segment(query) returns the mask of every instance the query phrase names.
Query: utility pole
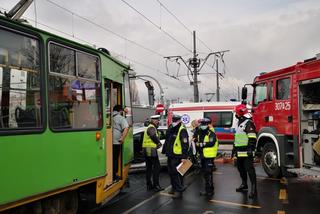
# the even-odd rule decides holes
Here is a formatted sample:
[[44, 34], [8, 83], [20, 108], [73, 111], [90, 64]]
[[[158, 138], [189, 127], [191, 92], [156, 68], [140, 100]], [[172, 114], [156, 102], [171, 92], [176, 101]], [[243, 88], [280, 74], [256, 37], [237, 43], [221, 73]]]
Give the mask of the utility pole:
[[198, 81], [197, 77], [198, 73], [197, 69], [198, 65], [197, 62], [196, 45], [196, 33], [197, 32], [193, 31], [193, 47], [194, 45], [193, 54], [193, 59], [192, 62], [194, 63], [190, 65], [192, 65], [194, 69], [193, 71], [193, 75], [194, 79], [193, 78], [194, 94], [194, 102], [199, 102], [199, 98]]
[[216, 97], [216, 101], [218, 101], [219, 103], [220, 99], [220, 91], [219, 80], [219, 76], [218, 63], [218, 59], [216, 59], [216, 84], [217, 84], [216, 88], [216, 92], [217, 96]]
[[[168, 56], [163, 58], [170, 59], [174, 58], [176, 62], [180, 59], [185, 65], [190, 73], [191, 73], [193, 79], [190, 81], [190, 85], [193, 85], [194, 97], [194, 102], [199, 102], [199, 93], [198, 84], [200, 83], [198, 80], [198, 76], [205, 63], [206, 63], [208, 59], [211, 55], [215, 55], [217, 57], [223, 58], [224, 53], [230, 51], [228, 50], [213, 52], [209, 53], [206, 57], [207, 58], [203, 59], [197, 58], [198, 56], [196, 48], [196, 33], [197, 32], [193, 31], [193, 57], [189, 59], [187, 64], [187, 60], [183, 59], [182, 56]], [[217, 90], [217, 99], [219, 99], [220, 101], [219, 87], [218, 85]], [[217, 79], [219, 78], [218, 65], [217, 63]]]

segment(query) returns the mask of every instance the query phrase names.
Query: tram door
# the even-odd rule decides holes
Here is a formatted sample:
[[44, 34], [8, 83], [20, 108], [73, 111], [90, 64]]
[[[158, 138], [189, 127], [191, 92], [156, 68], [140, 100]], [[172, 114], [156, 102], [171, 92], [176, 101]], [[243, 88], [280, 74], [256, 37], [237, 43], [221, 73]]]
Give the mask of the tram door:
[[[107, 136], [106, 141], [106, 163], [107, 173], [105, 185], [108, 186], [113, 183], [113, 178], [116, 177], [113, 173], [113, 165], [114, 167], [113, 160], [113, 148], [112, 125], [113, 121], [112, 120], [113, 112], [112, 110], [114, 106], [118, 104], [121, 105], [122, 100], [121, 96], [122, 92], [122, 85], [120, 84], [107, 79], [105, 79], [105, 93], [106, 97], [105, 101], [106, 117], [106, 132]], [[118, 172], [116, 173], [120, 178], [122, 170], [121, 155], [118, 158], [117, 156], [118, 164]]]

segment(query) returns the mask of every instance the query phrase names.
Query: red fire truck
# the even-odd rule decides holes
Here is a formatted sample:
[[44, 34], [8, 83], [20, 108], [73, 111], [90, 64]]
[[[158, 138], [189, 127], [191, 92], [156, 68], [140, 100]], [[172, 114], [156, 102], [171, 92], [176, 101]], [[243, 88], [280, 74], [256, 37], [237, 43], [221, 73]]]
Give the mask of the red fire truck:
[[[266, 173], [271, 177], [278, 177], [282, 175], [286, 176], [290, 172], [307, 175], [320, 175], [320, 141], [319, 137], [320, 131], [320, 53], [315, 57], [298, 63], [292, 66], [278, 70], [262, 74], [254, 79], [253, 86], [252, 112], [254, 121], [258, 132], [257, 145], [257, 152], [261, 157], [263, 167]], [[247, 98], [247, 90], [246, 86], [242, 90], [242, 98], [245, 102]]]

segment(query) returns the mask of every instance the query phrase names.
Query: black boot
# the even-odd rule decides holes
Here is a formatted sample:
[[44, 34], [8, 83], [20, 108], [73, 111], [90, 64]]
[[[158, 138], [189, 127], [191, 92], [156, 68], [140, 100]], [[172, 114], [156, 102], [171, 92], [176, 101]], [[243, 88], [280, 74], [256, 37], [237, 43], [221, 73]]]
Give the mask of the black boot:
[[241, 192], [248, 191], [248, 185], [246, 183], [242, 183], [237, 189], [236, 187], [236, 192]]
[[182, 192], [174, 192], [174, 195], [173, 193], [172, 198], [177, 199], [182, 198]]
[[206, 196], [207, 194], [207, 192], [205, 191], [201, 191], [199, 192], [200, 196]]
[[155, 187], [154, 185], [154, 191], [158, 192], [163, 190], [165, 189], [160, 186], [160, 185], [156, 185]]
[[173, 188], [171, 188], [168, 192], [168, 194], [172, 194], [172, 196], [175, 192]]
[[147, 189], [148, 191], [153, 189], [153, 185], [151, 184], [147, 184]]
[[213, 198], [214, 192], [208, 192], [206, 196], [206, 198], [207, 200], [211, 200]]
[[252, 184], [251, 187], [251, 191], [249, 195], [249, 198], [256, 198], [257, 196], [257, 185], [256, 184]]

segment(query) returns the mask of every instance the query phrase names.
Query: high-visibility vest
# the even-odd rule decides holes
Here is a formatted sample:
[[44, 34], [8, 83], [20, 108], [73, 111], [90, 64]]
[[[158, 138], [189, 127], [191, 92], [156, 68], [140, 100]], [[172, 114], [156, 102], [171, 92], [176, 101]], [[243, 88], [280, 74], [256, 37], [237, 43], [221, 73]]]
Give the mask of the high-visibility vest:
[[159, 136], [158, 132], [156, 128], [153, 124], [149, 124], [149, 126], [145, 129], [143, 139], [142, 147], [145, 148], [155, 148], [157, 147], [156, 143], [153, 142], [153, 141], [147, 133], [147, 130], [151, 127], [152, 127], [156, 130], [156, 134], [158, 138]]
[[173, 149], [173, 153], [177, 155], [181, 155], [182, 153], [182, 149], [180, 137], [180, 134], [183, 129], [185, 129], [184, 125], [181, 124], [177, 134], [177, 136], [174, 142]]
[[248, 146], [249, 138], [256, 138], [256, 134], [254, 133], [248, 133], [248, 135], [245, 131], [246, 125], [249, 121], [249, 119], [247, 119], [239, 125], [236, 129], [235, 138], [234, 143], [235, 147], [244, 147]]
[[[215, 158], [217, 156], [218, 146], [218, 139], [216, 139], [216, 141], [214, 145], [215, 146], [209, 147], [204, 147], [203, 150], [203, 156], [206, 158]], [[203, 144], [204, 142], [205, 144], [209, 143], [209, 137], [210, 133], [209, 133], [205, 136]], [[211, 131], [214, 132], [214, 128], [210, 128]]]

